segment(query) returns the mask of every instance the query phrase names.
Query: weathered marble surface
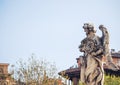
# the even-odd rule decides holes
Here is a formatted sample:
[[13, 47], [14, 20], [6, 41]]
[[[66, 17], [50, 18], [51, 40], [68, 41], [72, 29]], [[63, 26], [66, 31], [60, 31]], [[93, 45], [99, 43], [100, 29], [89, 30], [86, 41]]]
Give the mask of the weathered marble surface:
[[84, 53], [84, 57], [81, 57], [81, 81], [85, 83], [87, 85], [103, 85], [104, 78], [104, 74], [102, 62], [102, 57], [105, 56], [106, 56], [107, 60], [106, 62], [108, 63], [111, 68], [111, 69], [116, 70], [117, 68], [112, 62], [112, 58], [110, 53], [109, 50], [109, 34], [106, 28], [102, 25], [99, 26], [99, 28], [102, 32], [102, 37], [100, 37], [95, 34], [96, 32], [93, 25], [89, 23], [85, 23], [83, 27], [85, 34], [86, 32], [86, 37], [82, 40], [80, 45], [79, 48], [80, 52], [83, 52]]

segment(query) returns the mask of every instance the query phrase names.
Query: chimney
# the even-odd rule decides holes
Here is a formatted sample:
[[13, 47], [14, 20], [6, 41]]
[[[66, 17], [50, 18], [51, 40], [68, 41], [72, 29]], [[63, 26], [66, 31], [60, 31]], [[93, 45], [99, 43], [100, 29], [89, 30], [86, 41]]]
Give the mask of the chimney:
[[111, 53], [115, 53], [115, 49], [111, 49]]

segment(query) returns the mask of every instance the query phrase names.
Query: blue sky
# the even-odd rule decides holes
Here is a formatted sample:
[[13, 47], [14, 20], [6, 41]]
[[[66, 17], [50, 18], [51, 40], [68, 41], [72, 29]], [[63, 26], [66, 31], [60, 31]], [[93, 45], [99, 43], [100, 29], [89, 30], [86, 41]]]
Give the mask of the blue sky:
[[6, 63], [15, 64], [15, 62], [20, 59], [18, 58], [26, 59], [32, 55], [33, 52], [38, 58], [44, 58], [48, 61], [53, 62], [55, 62], [58, 69], [59, 70], [61, 70], [66, 69], [75, 64], [76, 64], [76, 58], [83, 53], [79, 53], [78, 47], [80, 43], [80, 42], [85, 36], [85, 34], [82, 28], [83, 24], [87, 22], [89, 22], [93, 23], [97, 31], [97, 35], [101, 36], [101, 32], [99, 31], [98, 27], [101, 23], [107, 27], [110, 34], [110, 48], [114, 48], [116, 51], [120, 51], [120, 44], [119, 46], [120, 40], [119, 38], [120, 34], [120, 11], [119, 0], [0, 0], [0, 62], [2, 63]]

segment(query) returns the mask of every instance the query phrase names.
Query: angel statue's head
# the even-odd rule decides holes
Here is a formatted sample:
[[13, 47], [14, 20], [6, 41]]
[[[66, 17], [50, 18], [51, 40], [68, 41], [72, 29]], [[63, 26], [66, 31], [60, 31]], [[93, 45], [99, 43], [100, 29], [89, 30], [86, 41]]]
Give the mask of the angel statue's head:
[[90, 23], [84, 23], [83, 28], [84, 30], [87, 34], [91, 32], [95, 33], [96, 32], [94, 28], [94, 25]]

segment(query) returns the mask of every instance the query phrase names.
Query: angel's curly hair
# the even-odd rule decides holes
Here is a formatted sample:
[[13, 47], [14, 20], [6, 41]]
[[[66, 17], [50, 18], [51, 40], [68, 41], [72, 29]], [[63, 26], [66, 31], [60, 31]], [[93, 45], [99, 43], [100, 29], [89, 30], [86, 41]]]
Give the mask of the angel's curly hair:
[[95, 34], [96, 30], [94, 28], [93, 24], [89, 23], [84, 23], [83, 29], [84, 28], [85, 29], [89, 29], [87, 30], [94, 32]]

